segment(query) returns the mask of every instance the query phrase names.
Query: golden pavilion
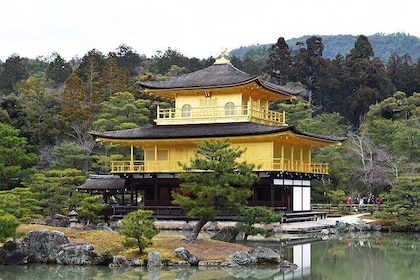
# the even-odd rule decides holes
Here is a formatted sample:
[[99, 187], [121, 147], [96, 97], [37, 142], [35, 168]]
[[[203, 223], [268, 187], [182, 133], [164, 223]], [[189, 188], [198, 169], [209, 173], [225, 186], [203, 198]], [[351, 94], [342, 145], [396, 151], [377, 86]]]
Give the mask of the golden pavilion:
[[[240, 159], [259, 167], [254, 171], [261, 179], [252, 187], [253, 193], [248, 205], [263, 205], [288, 213], [311, 213], [311, 181], [328, 174], [328, 163], [313, 162], [311, 158], [311, 148], [339, 144], [340, 139], [303, 133], [287, 123], [285, 113], [268, 110], [270, 102], [292, 100], [296, 98], [296, 92], [288, 88], [271, 83], [237, 69], [222, 55], [212, 66], [187, 74], [160, 81], [142, 82], [138, 84], [146, 93], [174, 100], [174, 108], [158, 108], [154, 126], [123, 130], [90, 133], [99, 141], [125, 146], [131, 150], [131, 159], [112, 162], [111, 175], [105, 176], [92, 176], [78, 189], [102, 193], [119, 198], [117, 205], [113, 206], [113, 215], [117, 216], [139, 207], [154, 210], [158, 219], [183, 218], [182, 210], [171, 204], [171, 194], [180, 184], [179, 173], [183, 171], [178, 162], [188, 163], [193, 156], [197, 143], [203, 140], [227, 139], [232, 145], [247, 149]], [[144, 158], [136, 160], [133, 150], [139, 147], [144, 150]]]

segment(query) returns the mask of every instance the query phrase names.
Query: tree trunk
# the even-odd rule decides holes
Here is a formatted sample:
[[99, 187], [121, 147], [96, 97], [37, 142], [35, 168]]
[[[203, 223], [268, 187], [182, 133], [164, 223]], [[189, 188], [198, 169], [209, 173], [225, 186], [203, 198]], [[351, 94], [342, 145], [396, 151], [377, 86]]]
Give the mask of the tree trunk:
[[197, 239], [198, 235], [202, 228], [208, 221], [207, 219], [201, 218], [193, 228], [191, 233], [189, 235], [186, 240], [189, 242], [193, 241]]

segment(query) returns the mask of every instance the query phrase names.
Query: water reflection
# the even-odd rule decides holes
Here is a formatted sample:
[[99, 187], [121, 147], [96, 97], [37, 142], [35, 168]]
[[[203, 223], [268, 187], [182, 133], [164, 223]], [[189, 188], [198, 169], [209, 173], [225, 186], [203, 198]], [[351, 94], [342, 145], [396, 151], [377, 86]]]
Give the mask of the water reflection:
[[[48, 280], [65, 279], [73, 280], [116, 279], [146, 279], [150, 280], [165, 279], [175, 279], [180, 280], [187, 279], [191, 280], [196, 279], [204, 280], [217, 279], [222, 279], [226, 280], [233, 279], [283, 279], [274, 277], [285, 274], [278, 266], [272, 266], [240, 268], [200, 268], [196, 267], [188, 268], [127, 268], [111, 269], [106, 267], [74, 266], [42, 265], [33, 265], [25, 266], [0, 266], [0, 279], [5, 280], [42, 279]], [[283, 278], [287, 280], [293, 278]]]
[[151, 269], [139, 268], [111, 269], [107, 267], [42, 265], [14, 266], [0, 266], [0, 280], [48, 279], [67, 279], [72, 280], [89, 279], [161, 279], [194, 280], [221, 279], [225, 280], [236, 279], [329, 279], [351, 280], [356, 279], [375, 279], [394, 280], [405, 279], [409, 280], [420, 279], [420, 268], [418, 261], [420, 254], [420, 234], [398, 234], [362, 233], [356, 234], [337, 235], [329, 239], [314, 237], [308, 239], [278, 240], [274, 239], [254, 241], [248, 243], [253, 246], [259, 245], [273, 248], [279, 250], [288, 260], [297, 264], [299, 268], [294, 271], [283, 271], [277, 266], [265, 266], [236, 269], [232, 268], [155, 268]]

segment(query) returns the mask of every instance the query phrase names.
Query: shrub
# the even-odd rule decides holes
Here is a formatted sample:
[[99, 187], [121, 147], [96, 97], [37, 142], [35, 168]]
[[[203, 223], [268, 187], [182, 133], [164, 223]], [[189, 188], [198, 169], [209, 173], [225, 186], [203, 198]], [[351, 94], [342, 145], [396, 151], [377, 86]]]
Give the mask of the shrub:
[[97, 257], [97, 260], [99, 265], [103, 265], [107, 266], [111, 263], [113, 262], [113, 257], [112, 253], [108, 251], [103, 251], [105, 252], [100, 252]]
[[274, 233], [273, 229], [267, 229], [259, 227], [255, 227], [255, 224], [267, 224], [277, 222], [282, 222], [282, 214], [276, 214], [274, 211], [263, 206], [257, 206], [251, 207], [247, 206], [240, 209], [241, 216], [237, 217], [238, 221], [242, 223], [238, 228], [245, 233], [244, 238], [246, 242], [248, 235], [255, 235], [260, 234], [266, 236], [264, 237], [272, 236]]
[[17, 237], [17, 233], [16, 228], [20, 225], [20, 221], [14, 216], [1, 210], [0, 211], [0, 242], [5, 242], [7, 238], [11, 237], [15, 240]]

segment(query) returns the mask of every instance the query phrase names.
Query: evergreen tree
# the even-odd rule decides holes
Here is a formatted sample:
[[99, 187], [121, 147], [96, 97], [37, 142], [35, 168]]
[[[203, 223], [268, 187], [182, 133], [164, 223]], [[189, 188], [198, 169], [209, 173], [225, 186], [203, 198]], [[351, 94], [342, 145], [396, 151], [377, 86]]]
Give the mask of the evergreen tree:
[[2, 70], [0, 72], [0, 91], [7, 93], [11, 93], [16, 83], [29, 77], [29, 73], [27, 69], [28, 59], [19, 57], [17, 54], [15, 54], [6, 59], [5, 63], [1, 64], [0, 66]]
[[13, 189], [4, 191], [0, 191], [0, 210], [10, 214], [19, 219], [20, 222], [29, 222], [33, 219], [43, 217], [39, 214], [41, 213], [40, 209], [39, 204], [33, 192], [28, 188], [18, 187]]
[[[283, 214], [277, 214], [271, 209], [269, 209], [263, 206], [256, 206], [252, 207], [246, 206], [245, 207], [241, 207], [240, 211], [241, 215], [237, 217], [238, 222], [240, 222], [238, 229], [244, 232], [244, 240], [246, 241], [249, 235], [256, 235], [260, 234], [266, 237], [272, 236], [274, 233], [274, 229], [266, 229], [260, 225], [266, 225], [272, 223], [282, 223]], [[260, 226], [256, 227], [257, 223]]]
[[69, 168], [64, 170], [54, 169], [49, 170], [44, 173], [35, 173], [30, 179], [25, 182], [25, 186], [29, 187], [37, 200], [42, 211], [42, 216], [52, 216], [56, 214], [63, 214], [79, 205], [82, 198], [85, 194], [76, 191], [76, 187], [81, 185], [86, 180], [86, 176], [79, 170]]
[[410, 177], [404, 176], [399, 177], [396, 185], [392, 187], [389, 193], [384, 195], [385, 201], [384, 208], [385, 212], [397, 213], [397, 220], [396, 225], [406, 229], [411, 230], [420, 226], [420, 215], [419, 217], [420, 209], [420, 176], [414, 176]]
[[76, 143], [72, 142], [64, 142], [59, 145], [55, 146], [53, 152], [52, 151], [53, 161], [51, 167], [54, 169], [65, 169], [69, 168], [76, 169], [86, 172], [90, 169], [91, 164], [92, 160], [91, 154], [91, 150]]
[[272, 45], [269, 56], [269, 59], [266, 64], [266, 70], [270, 75], [274, 82], [280, 85], [284, 85], [291, 81], [290, 75], [292, 68], [293, 63], [292, 58], [292, 53], [284, 38], [280, 37], [275, 45]]
[[124, 67], [129, 70], [129, 74], [132, 78], [133, 77], [139, 74], [141, 70], [142, 65], [146, 59], [144, 56], [141, 56], [133, 50], [130, 46], [123, 44], [122, 44], [114, 51], [116, 52], [110, 52], [108, 55], [109, 58], [114, 58], [116, 61], [119, 67]]
[[89, 121], [92, 121], [93, 117], [92, 116], [96, 113], [99, 108], [99, 104], [105, 100], [106, 100], [106, 92], [101, 91], [103, 90], [102, 85], [108, 83], [112, 83], [112, 81], [104, 81], [102, 78], [102, 72], [105, 66], [106, 62], [104, 55], [96, 49], [93, 49], [86, 54], [82, 59], [81, 63], [76, 71], [77, 76], [83, 81], [83, 99], [82, 99], [84, 107], [88, 110]]
[[414, 73], [415, 73], [412, 61], [411, 62], [411, 57], [407, 54], [401, 57], [395, 53], [390, 56], [386, 67], [386, 71], [389, 77], [392, 87], [393, 91], [414, 92], [416, 87], [414, 84]]
[[348, 54], [347, 60], [354, 61], [358, 59], [367, 60], [369, 60], [374, 57], [374, 52], [369, 40], [367, 36], [363, 35], [360, 35], [354, 44], [354, 48], [351, 49], [349, 55]]
[[0, 242], [4, 242], [8, 239], [6, 238], [12, 237], [14, 241], [15, 240], [17, 236], [17, 228], [20, 224], [19, 220], [11, 214], [7, 213], [2, 210], [0, 210]]
[[134, 95], [129, 92], [117, 92], [112, 94], [109, 100], [102, 103], [100, 111], [94, 122], [96, 129], [100, 131], [115, 130], [134, 128], [147, 125], [149, 123], [150, 113], [149, 108], [151, 101], [144, 99], [135, 99]]
[[327, 67], [327, 63], [322, 56], [324, 46], [322, 42], [322, 38], [318, 36], [312, 36], [306, 40], [306, 49], [304, 43], [302, 42], [299, 43], [300, 48], [298, 53], [295, 58], [292, 70], [291, 79], [294, 82], [299, 82], [306, 86], [307, 90], [307, 100], [310, 106], [314, 105], [313, 104], [313, 95], [320, 95], [320, 84], [322, 80], [326, 75], [325, 70]]
[[372, 47], [366, 36], [361, 35], [357, 40], [354, 47], [346, 58], [346, 66], [343, 75], [342, 97], [346, 100], [345, 112], [341, 113], [357, 127], [362, 123], [368, 110], [370, 105], [382, 100], [390, 94], [390, 89], [389, 82], [386, 76], [384, 65], [377, 59], [371, 59], [374, 55]]
[[233, 210], [237, 211], [241, 207], [247, 205], [247, 199], [251, 194], [250, 187], [259, 179], [253, 171], [254, 165], [245, 162], [239, 163], [235, 161], [242, 155], [244, 151], [238, 147], [232, 148], [228, 140], [219, 140], [212, 142], [206, 140], [198, 143], [195, 153], [195, 157], [191, 160], [189, 165], [185, 164], [182, 165], [185, 172], [180, 175], [183, 181], [180, 185], [180, 188], [172, 193], [174, 199], [173, 204], [181, 206], [185, 210], [187, 215], [191, 217], [198, 217], [199, 220], [186, 240], [192, 241], [196, 239], [203, 226], [210, 221], [214, 221], [222, 210]]
[[48, 67], [46, 71], [47, 78], [51, 79], [57, 86], [63, 84], [68, 77], [72, 72], [72, 69], [69, 63], [64, 60], [58, 53], [54, 52], [51, 57], [52, 61], [48, 63]]
[[28, 142], [36, 150], [42, 148], [42, 146], [55, 143], [56, 140], [62, 137], [63, 131], [57, 116], [61, 109], [61, 103], [62, 97], [60, 92], [54, 90], [52, 91], [48, 89], [46, 84], [40, 79], [39, 79], [32, 76], [25, 80], [16, 84], [16, 91], [18, 95], [17, 101], [19, 105], [20, 110], [20, 127], [23, 135], [28, 138]]
[[83, 219], [85, 224], [87, 225], [91, 223], [91, 222], [96, 223], [99, 221], [99, 216], [101, 211], [105, 209], [108, 205], [103, 202], [103, 196], [101, 195], [87, 195], [81, 199], [79, 207], [77, 210], [78, 213], [80, 218]]
[[407, 98], [405, 92], [397, 91], [393, 96], [388, 98], [377, 104], [371, 106], [366, 119], [361, 128], [362, 131], [370, 136], [375, 144], [383, 147], [391, 156], [390, 161], [394, 167], [395, 176], [397, 177], [401, 174], [408, 175], [415, 175], [420, 165], [420, 131], [419, 127], [420, 109], [420, 93], [415, 93]]
[[38, 157], [33, 153], [27, 152], [27, 139], [19, 136], [20, 131], [7, 124], [0, 123], [0, 190], [4, 190], [11, 189], [18, 186], [30, 176], [33, 172], [32, 166], [38, 162]]
[[116, 60], [113, 58], [108, 58], [104, 67], [102, 70], [100, 78], [98, 80], [100, 90], [103, 96], [103, 100], [109, 100], [111, 95], [117, 92], [123, 92], [130, 91], [132, 87], [129, 82], [129, 73], [127, 69], [123, 67], [118, 66]]
[[88, 104], [88, 98], [85, 87], [82, 80], [78, 77], [76, 73], [73, 73], [66, 79], [64, 87], [63, 97], [60, 114], [69, 127], [73, 123], [82, 123], [85, 121], [90, 121], [92, 117], [91, 114], [92, 113]]
[[149, 210], [137, 210], [139, 211], [132, 212], [125, 216], [121, 221], [123, 225], [123, 229], [119, 232], [125, 235], [136, 240], [139, 250], [140, 254], [143, 253], [145, 248], [152, 244], [151, 240], [154, 236], [158, 234], [158, 230], [154, 228], [153, 223], [156, 220], [151, 218], [153, 211]]

